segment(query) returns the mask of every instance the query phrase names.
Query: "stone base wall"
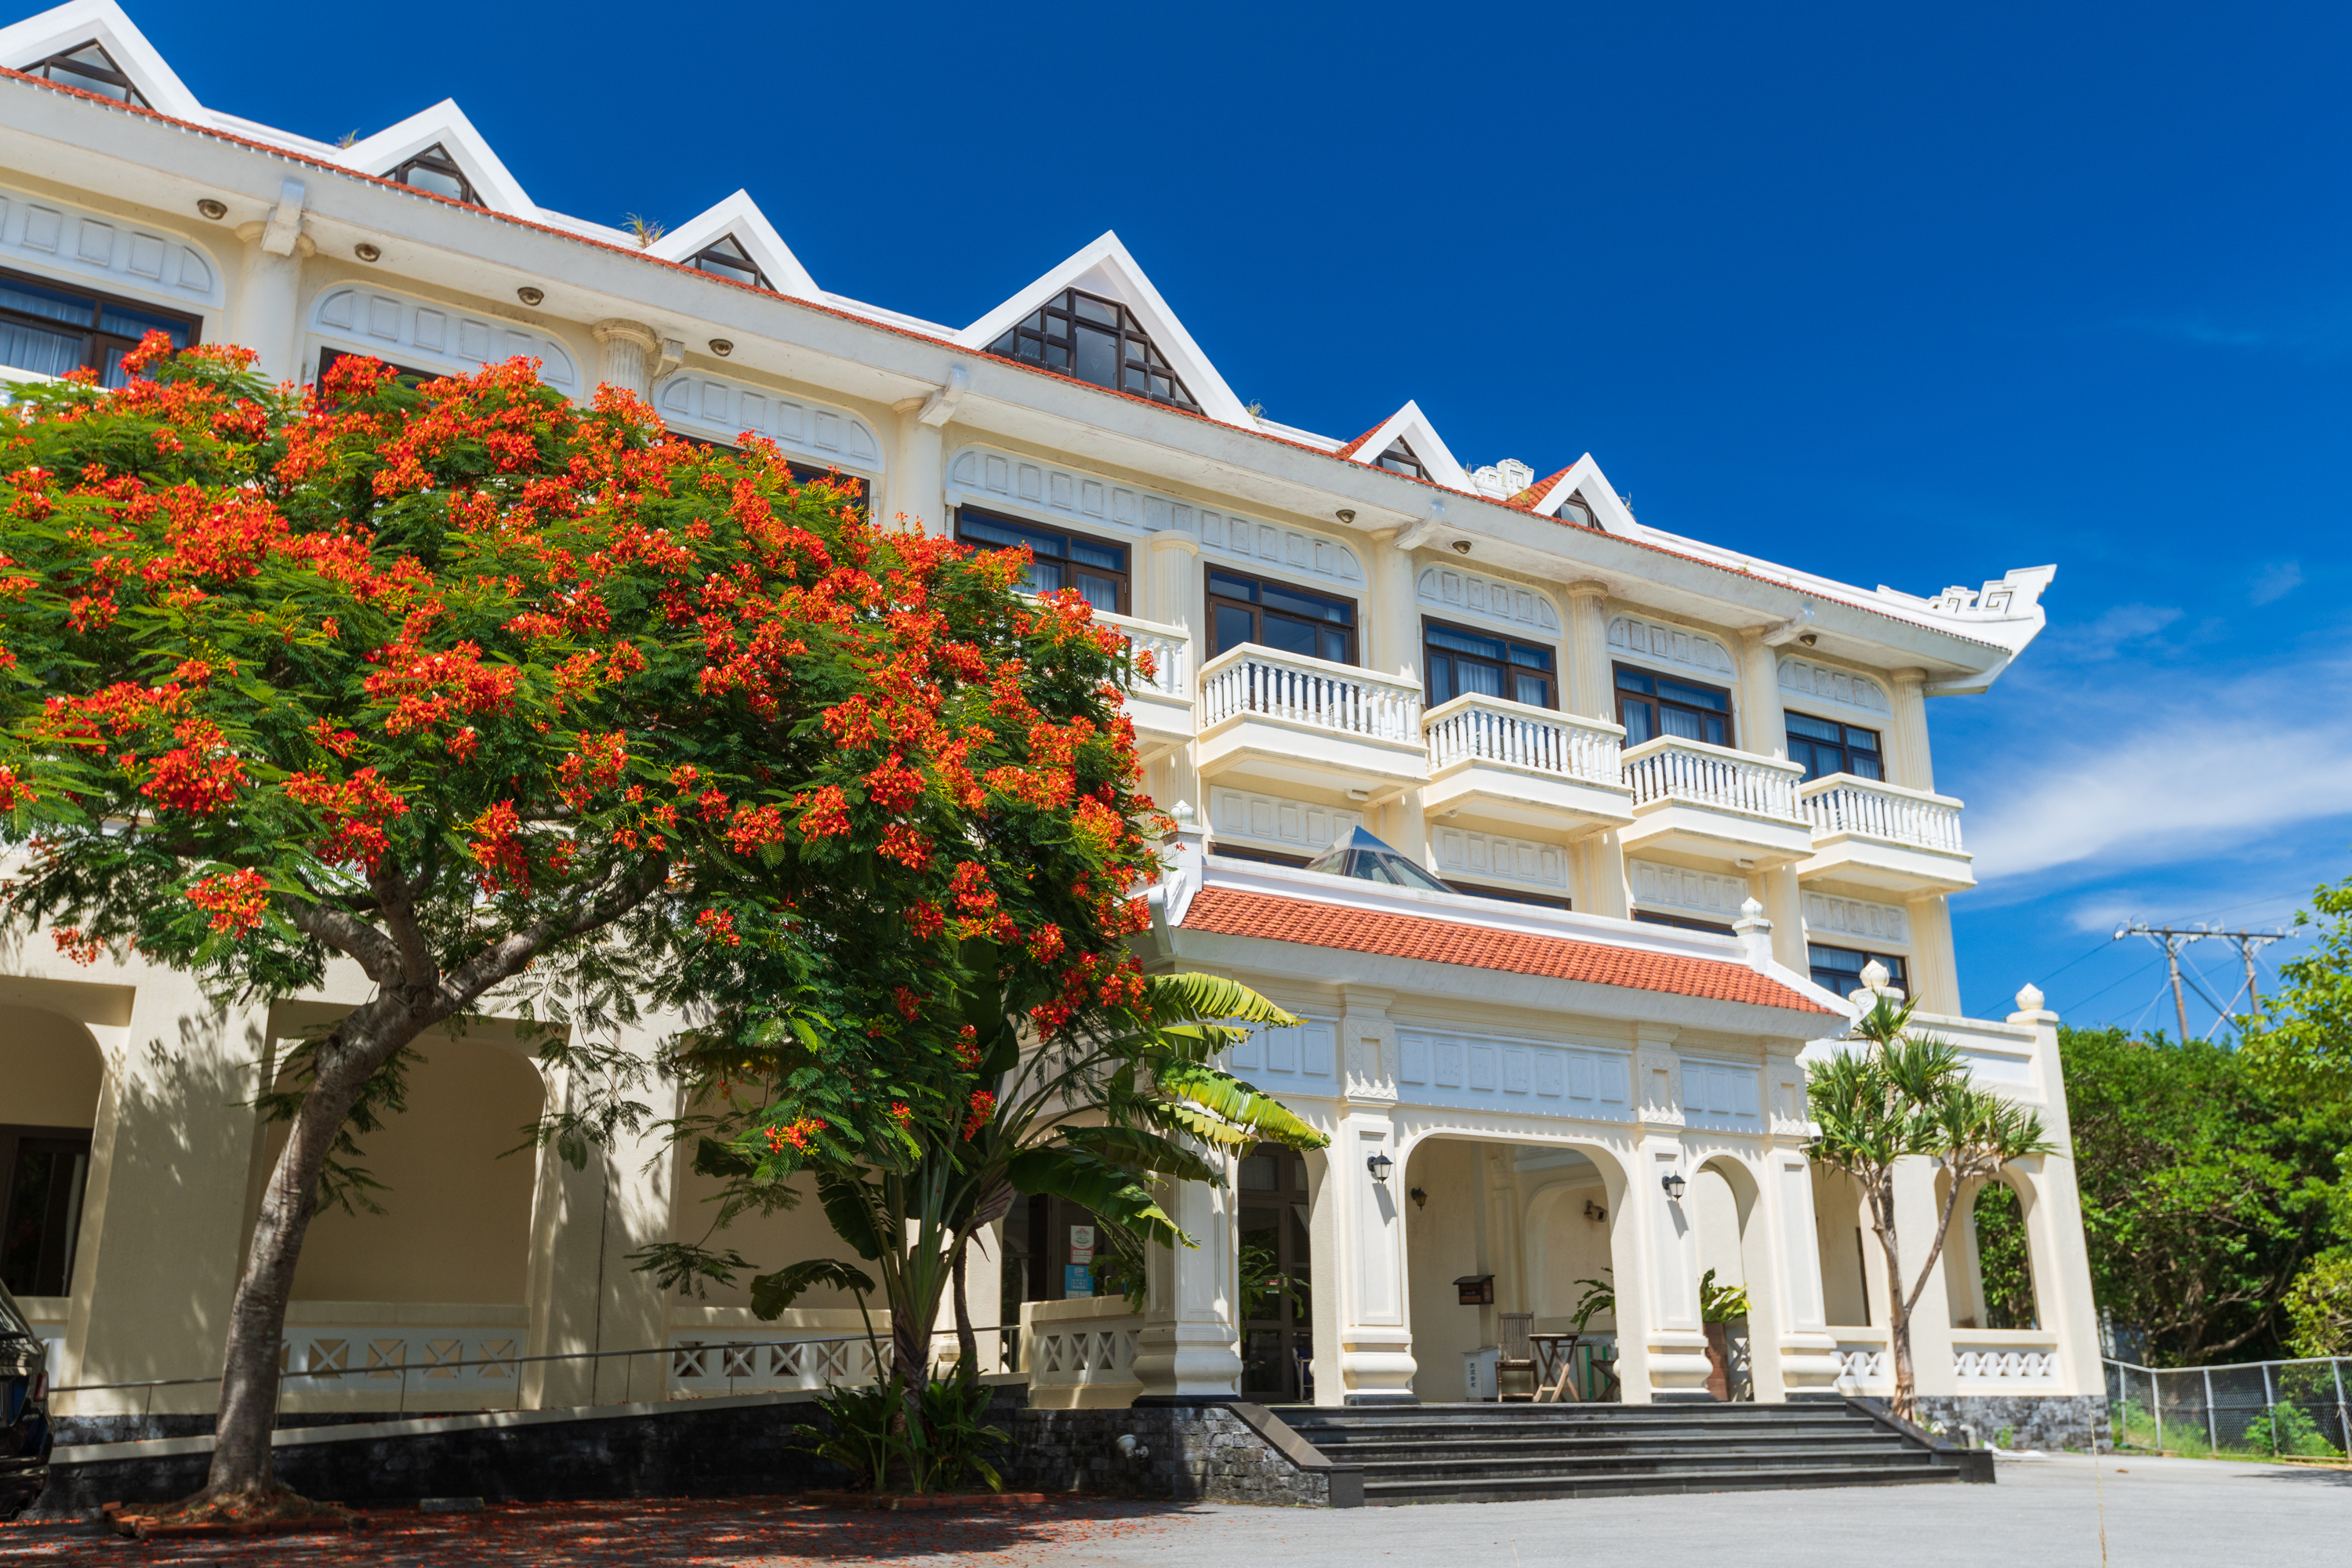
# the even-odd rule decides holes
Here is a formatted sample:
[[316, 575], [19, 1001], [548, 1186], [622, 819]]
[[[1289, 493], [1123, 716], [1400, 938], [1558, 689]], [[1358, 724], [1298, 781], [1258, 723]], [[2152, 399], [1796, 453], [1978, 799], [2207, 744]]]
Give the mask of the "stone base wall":
[[[1332, 1506], [1328, 1472], [1298, 1468], [1231, 1410], [1220, 1405], [1089, 1410], [1025, 1409], [1014, 1414], [1005, 1473], [1008, 1489], [1081, 1492], [1103, 1496], [1320, 1507]], [[1141, 1450], [1131, 1458], [1118, 1452], [1118, 1438], [1132, 1435]]]
[[1946, 1437], [1954, 1442], [1966, 1442], [1963, 1425], [1974, 1428], [1976, 1446], [1990, 1446], [2003, 1428], [2014, 1428], [2004, 1447], [2019, 1449], [2090, 1449], [2095, 1440], [2101, 1450], [2113, 1447], [2106, 1402], [2102, 1395], [1964, 1394], [1919, 1396], [1920, 1425], [1944, 1426]]

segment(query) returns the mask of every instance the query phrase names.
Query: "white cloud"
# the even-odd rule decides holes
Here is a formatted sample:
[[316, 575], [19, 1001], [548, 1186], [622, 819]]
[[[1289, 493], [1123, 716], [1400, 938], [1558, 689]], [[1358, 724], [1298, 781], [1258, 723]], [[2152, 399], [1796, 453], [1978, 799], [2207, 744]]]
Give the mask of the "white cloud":
[[2256, 574], [2249, 592], [2250, 602], [2255, 605], [2268, 605], [2284, 596], [2301, 585], [2306, 579], [2298, 561], [2290, 560], [2264, 564]]
[[2095, 663], [2114, 658], [2132, 646], [2148, 641], [2180, 619], [2184, 612], [2178, 607], [2135, 603], [2114, 605], [2086, 626], [2063, 627], [2044, 635], [2044, 648], [2061, 658]]

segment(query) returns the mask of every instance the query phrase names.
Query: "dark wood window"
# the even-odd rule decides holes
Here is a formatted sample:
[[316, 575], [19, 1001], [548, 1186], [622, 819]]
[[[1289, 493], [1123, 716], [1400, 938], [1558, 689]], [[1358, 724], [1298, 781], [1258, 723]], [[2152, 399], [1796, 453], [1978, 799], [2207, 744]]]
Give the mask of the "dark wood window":
[[1464, 895], [1491, 900], [1563, 910], [1572, 910], [1572, 902], [1570, 898], [1446, 879], [1447, 889]]
[[1636, 909], [1631, 917], [1637, 922], [1655, 924], [1681, 929], [1699, 931], [1726, 935], [1735, 934], [1728, 924], [1650, 910]]
[[1615, 667], [1618, 721], [1626, 728], [1625, 746], [1631, 747], [1662, 737], [1673, 737], [1720, 746], [1729, 746], [1730, 700], [1727, 691], [1623, 666]]
[[1424, 479], [1429, 477], [1425, 467], [1405, 441], [1400, 437], [1376, 460], [1376, 465], [1388, 470]]
[[129, 381], [119, 362], [151, 331], [164, 331], [176, 348], [198, 342], [199, 323], [194, 318], [17, 272], [0, 270], [0, 362], [18, 369], [58, 376], [79, 368], [94, 370], [105, 386], [121, 387]]
[[1885, 775], [1881, 756], [1881, 739], [1878, 731], [1789, 711], [1783, 715], [1790, 761], [1804, 766], [1807, 782], [1842, 772], [1863, 779], [1883, 780]]
[[1358, 663], [1355, 602], [1318, 595], [1278, 582], [1248, 577], [1214, 567], [1207, 568], [1207, 610], [1212, 630], [1212, 658], [1249, 642], [1276, 650], [1350, 666]]
[[87, 1130], [0, 1125], [0, 1282], [14, 1296], [62, 1296], [70, 1294], [73, 1261], [87, 1178], [92, 1135]]
[[697, 253], [688, 260], [689, 266], [731, 280], [752, 285], [764, 289], [772, 288], [764, 274], [738, 240], [730, 233]]
[[982, 549], [1003, 549], [1028, 545], [1034, 557], [1024, 589], [1034, 595], [1066, 588], [1076, 590], [1096, 610], [1114, 614], [1127, 614], [1130, 589], [1129, 553], [1126, 546], [966, 509], [959, 510], [956, 532], [960, 541]]
[[1208, 852], [1221, 857], [1298, 868], [1304, 868], [1309, 862], [1309, 857], [1266, 849], [1213, 837], [1209, 842]]
[[475, 188], [443, 143], [436, 142], [416, 153], [388, 173], [385, 178], [422, 190], [473, 205], [482, 205]]
[[103, 96], [135, 107], [152, 108], [103, 47], [93, 40], [23, 68], [25, 73]]
[[1197, 404], [1127, 308], [1117, 302], [1072, 288], [1006, 331], [988, 350], [992, 353], [1023, 360], [1101, 385], [1196, 411]]
[[1540, 708], [1557, 707], [1553, 651], [1540, 645], [1520, 643], [1433, 621], [1423, 622], [1427, 703], [1433, 707], [1458, 697], [1476, 695], [1500, 698]]
[[1874, 960], [1887, 968], [1890, 984], [1908, 992], [1905, 960], [1900, 956], [1812, 944], [1809, 944], [1809, 963], [1812, 981], [1840, 997], [1847, 997], [1861, 985], [1863, 968]]

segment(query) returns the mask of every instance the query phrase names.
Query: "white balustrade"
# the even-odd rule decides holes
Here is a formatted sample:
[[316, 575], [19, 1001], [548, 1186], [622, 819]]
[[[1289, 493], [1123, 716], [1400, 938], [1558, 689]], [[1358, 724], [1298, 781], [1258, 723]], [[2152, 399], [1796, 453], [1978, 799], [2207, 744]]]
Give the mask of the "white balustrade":
[[1626, 750], [1622, 763], [1636, 807], [1652, 802], [1673, 800], [1801, 824], [1795, 789], [1803, 771], [1798, 764], [1668, 736]]
[[[1022, 1364], [1034, 1393], [1055, 1389], [1097, 1391], [1097, 1402], [1111, 1392], [1140, 1388], [1134, 1364], [1142, 1321], [1121, 1297], [1024, 1303], [1022, 1308]], [[1048, 1403], [1066, 1403], [1074, 1396], [1047, 1394]]]
[[1622, 784], [1622, 729], [1498, 699], [1475, 696], [1454, 700], [1431, 711], [1423, 722], [1433, 772], [1464, 761], [1490, 762], [1521, 769], [1613, 786]]
[[1963, 1391], [1980, 1392], [2047, 1386], [2058, 1383], [2062, 1365], [2055, 1338], [2016, 1332], [1990, 1343], [1970, 1336], [1956, 1339], [1954, 1352], [1956, 1376]]
[[1963, 853], [1960, 826], [1961, 801], [1839, 773], [1802, 785], [1799, 791], [1804, 813], [1817, 835], [1856, 835], [1952, 854]]
[[526, 1332], [521, 1326], [422, 1323], [287, 1324], [281, 1342], [280, 1369], [288, 1396], [359, 1396], [360, 1403], [457, 1393], [485, 1393], [514, 1397]]
[[1191, 662], [1189, 636], [1181, 628], [1097, 611], [1095, 620], [1118, 631], [1129, 644], [1129, 687], [1152, 690], [1167, 697], [1184, 699], [1191, 697]]
[[1314, 658], [1280, 653], [1255, 645], [1244, 645], [1212, 660], [1202, 671], [1202, 723], [1204, 729], [1242, 714], [1256, 714], [1333, 733], [1421, 746], [1419, 686], [1361, 669]]
[[669, 1398], [862, 1385], [876, 1381], [877, 1366], [887, 1366], [889, 1342], [877, 1339], [881, 1358], [865, 1339], [836, 1336], [780, 1342], [777, 1333], [754, 1331], [726, 1338], [709, 1337], [706, 1332], [672, 1335], [668, 1353]]
[[1836, 1342], [1834, 1358], [1841, 1367], [1841, 1381], [1848, 1380], [1866, 1390], [1874, 1390], [1893, 1382], [1892, 1356], [1887, 1331], [1864, 1328], [1840, 1327], [1830, 1330]]

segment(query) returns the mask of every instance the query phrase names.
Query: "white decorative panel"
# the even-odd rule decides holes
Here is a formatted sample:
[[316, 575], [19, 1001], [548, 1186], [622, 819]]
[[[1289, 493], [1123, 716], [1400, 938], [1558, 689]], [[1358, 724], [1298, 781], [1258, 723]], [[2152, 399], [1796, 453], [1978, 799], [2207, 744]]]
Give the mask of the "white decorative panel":
[[1635, 902], [1643, 906], [1672, 910], [1726, 923], [1738, 920], [1742, 904], [1752, 895], [1744, 879], [1703, 873], [1673, 865], [1640, 860], [1627, 861]]
[[1838, 935], [1881, 943], [1907, 944], [1911, 941], [1906, 911], [1900, 906], [1808, 892], [1804, 896], [1804, 912], [1809, 936]]
[[1885, 718], [1892, 710], [1885, 690], [1872, 679], [1796, 658], [1783, 657], [1778, 662], [1778, 679], [1784, 700], [1792, 696], [1806, 701], [1828, 703]]
[[1675, 665], [1714, 677], [1735, 676], [1737, 668], [1723, 642], [1704, 634], [1630, 616], [1617, 616], [1609, 622], [1606, 637], [1612, 651], [1649, 661]]
[[958, 452], [948, 467], [952, 505], [966, 500], [986, 506], [992, 498], [1024, 504], [1039, 512], [1141, 532], [1174, 531], [1196, 534], [1208, 552], [1280, 566], [1336, 583], [1361, 584], [1363, 567], [1350, 547], [1337, 541], [1197, 507], [1193, 503], [1139, 488], [973, 447]]
[[0, 258], [12, 255], [34, 260], [36, 271], [68, 274], [102, 283], [132, 296], [189, 308], [222, 304], [217, 269], [206, 255], [179, 237], [87, 213], [72, 205], [0, 190]]
[[1620, 1120], [1630, 1114], [1630, 1077], [1626, 1057], [1621, 1053], [1403, 1028], [1398, 1035], [1398, 1078], [1402, 1100], [1452, 1104], [1484, 1104], [1507, 1109], [1514, 1107], [1557, 1115]]
[[[443, 310], [412, 299], [365, 289], [344, 287], [327, 293], [313, 309], [311, 326], [328, 338], [342, 340], [336, 345], [426, 370], [467, 374], [485, 363], [520, 355], [540, 360], [541, 380], [568, 393], [578, 390], [579, 373], [568, 350], [554, 338], [474, 316], [457, 315], [457, 352], [446, 350], [450, 316]], [[315, 368], [316, 353], [305, 357]]]
[[665, 380], [655, 390], [656, 409], [672, 429], [731, 446], [746, 432], [769, 437], [793, 455], [824, 465], [879, 473], [885, 465], [875, 433], [856, 416], [769, 391], [695, 372], [680, 372]]
[[1760, 1131], [1763, 1125], [1760, 1111], [1760, 1079], [1756, 1068], [1685, 1059], [1682, 1063], [1683, 1110], [1686, 1124], [1747, 1131]]
[[1246, 838], [1307, 855], [1318, 854], [1361, 825], [1360, 813], [1213, 785], [1210, 792], [1213, 853], [1215, 838]]
[[1440, 872], [1516, 881], [1549, 889], [1567, 889], [1569, 852], [1561, 847], [1440, 826], [1434, 832]]
[[[1226, 1066], [1235, 1073], [1290, 1080], [1333, 1079], [1336, 1068], [1336, 1022], [1311, 1018], [1298, 1026], [1258, 1028], [1228, 1053]], [[1305, 1092], [1331, 1092], [1329, 1089], [1295, 1080], [1292, 1087]]]
[[1419, 573], [1417, 592], [1421, 605], [1456, 618], [1507, 628], [1514, 627], [1558, 636], [1561, 625], [1557, 608], [1548, 595], [1450, 567], [1430, 566]]

